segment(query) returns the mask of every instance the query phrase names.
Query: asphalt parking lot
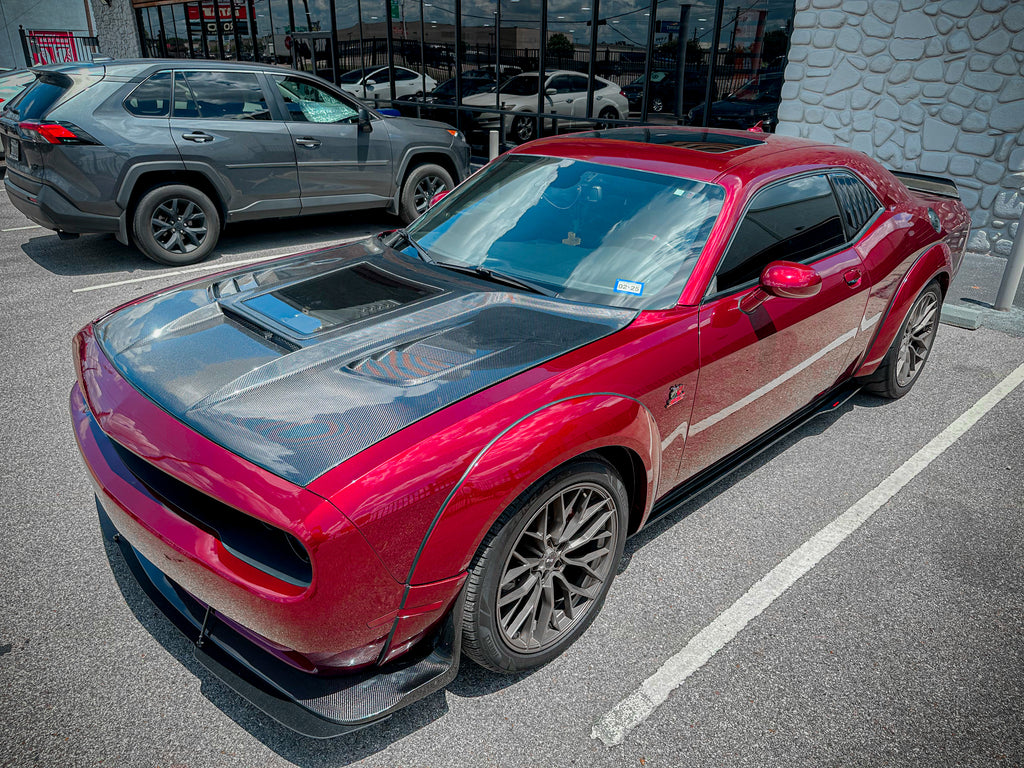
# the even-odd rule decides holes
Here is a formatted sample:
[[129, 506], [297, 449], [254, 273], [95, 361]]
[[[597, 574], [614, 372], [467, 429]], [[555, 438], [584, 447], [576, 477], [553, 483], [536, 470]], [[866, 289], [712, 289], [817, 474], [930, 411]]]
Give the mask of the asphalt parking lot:
[[[5, 408], [0, 437], [0, 766], [349, 766], [1024, 766], [1024, 385], [991, 392], [1024, 362], [1024, 337], [941, 326], [932, 358], [912, 393], [893, 404], [862, 395], [797, 431], [729, 479], [631, 540], [605, 608], [595, 624], [568, 653], [530, 674], [502, 677], [465, 662], [455, 683], [376, 726], [339, 740], [313, 741], [295, 735], [243, 702], [192, 658], [189, 644], [147, 602], [119, 562], [112, 570], [99, 534], [90, 484], [75, 447], [67, 413], [67, 394], [74, 378], [69, 343], [76, 330], [114, 304], [215, 268], [323, 246], [397, 226], [386, 214], [352, 214], [230, 228], [210, 263], [184, 269], [162, 268], [108, 237], [88, 236], [65, 242], [28, 222], [0, 193], [0, 360]], [[615, 708], [667, 681], [671, 690], [660, 706]], [[818, 533], [852, 509], [860, 516], [823, 550]], [[979, 402], [973, 424], [957, 420]], [[693, 665], [694, 637], [706, 663]]]

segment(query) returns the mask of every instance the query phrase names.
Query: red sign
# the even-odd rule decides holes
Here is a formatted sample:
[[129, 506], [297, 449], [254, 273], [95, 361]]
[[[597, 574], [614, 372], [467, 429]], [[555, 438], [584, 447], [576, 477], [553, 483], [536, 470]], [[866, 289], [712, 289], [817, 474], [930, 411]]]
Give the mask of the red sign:
[[232, 15], [232, 5], [225, 1], [216, 7], [211, 3], [205, 3], [201, 6], [191, 5], [186, 6], [188, 21], [193, 22], [200, 22], [200, 8], [202, 12], [202, 21], [211, 22], [216, 21], [219, 17], [220, 21], [230, 21], [234, 19], [240, 21], [247, 20], [247, 7], [243, 5], [233, 5], [234, 13]]
[[42, 64], [59, 63], [86, 60], [90, 58], [79, 50], [74, 36], [71, 32], [63, 31], [41, 31], [29, 30], [28, 36], [34, 64]]

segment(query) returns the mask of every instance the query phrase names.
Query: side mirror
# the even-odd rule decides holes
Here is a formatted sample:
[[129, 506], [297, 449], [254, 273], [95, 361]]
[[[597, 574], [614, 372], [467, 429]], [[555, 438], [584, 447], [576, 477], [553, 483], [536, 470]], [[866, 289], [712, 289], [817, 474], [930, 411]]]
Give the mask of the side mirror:
[[370, 133], [373, 129], [370, 117], [368, 110], [364, 108], [360, 108], [358, 114], [358, 121], [359, 131], [362, 133]]
[[449, 194], [450, 190], [441, 190], [432, 196], [429, 202], [428, 207], [433, 207], [437, 203], [441, 201], [445, 196]]
[[745, 313], [751, 313], [770, 297], [791, 298], [796, 299], [810, 297], [819, 293], [821, 288], [821, 276], [814, 268], [807, 265], [784, 261], [771, 262], [762, 272], [757, 289], [742, 297], [739, 307]]
[[556, 95], [558, 92], [556, 88], [550, 88], [550, 87], [546, 89], [545, 93], [549, 96]]

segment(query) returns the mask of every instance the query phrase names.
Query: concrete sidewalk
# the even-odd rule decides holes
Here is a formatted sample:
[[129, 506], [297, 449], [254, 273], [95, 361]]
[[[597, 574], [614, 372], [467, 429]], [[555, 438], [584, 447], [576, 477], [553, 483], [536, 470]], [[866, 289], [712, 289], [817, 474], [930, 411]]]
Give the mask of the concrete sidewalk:
[[946, 297], [941, 318], [943, 323], [973, 330], [982, 327], [1000, 331], [1016, 336], [1024, 336], [1024, 280], [1019, 286], [1014, 298], [1013, 305], [1009, 311], [996, 311], [993, 306], [1007, 260], [1001, 257], [968, 253]]

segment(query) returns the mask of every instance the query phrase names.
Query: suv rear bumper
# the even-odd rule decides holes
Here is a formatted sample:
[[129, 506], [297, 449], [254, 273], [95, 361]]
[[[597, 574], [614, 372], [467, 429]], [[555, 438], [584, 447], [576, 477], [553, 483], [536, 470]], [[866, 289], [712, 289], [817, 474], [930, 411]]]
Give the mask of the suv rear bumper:
[[32, 221], [48, 229], [78, 234], [91, 233], [118, 233], [122, 230], [120, 217], [89, 213], [79, 209], [56, 190], [45, 185], [41, 186], [37, 193], [31, 193], [17, 185], [9, 172], [3, 181], [12, 204]]

